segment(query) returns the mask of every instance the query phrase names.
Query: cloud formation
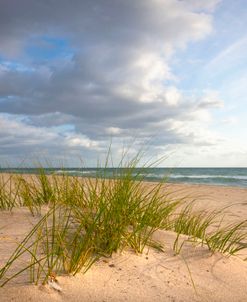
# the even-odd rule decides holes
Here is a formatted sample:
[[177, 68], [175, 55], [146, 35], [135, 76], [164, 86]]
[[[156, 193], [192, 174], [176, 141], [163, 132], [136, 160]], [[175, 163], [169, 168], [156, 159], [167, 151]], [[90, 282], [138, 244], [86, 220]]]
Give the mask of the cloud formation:
[[64, 151], [92, 149], [92, 151], [109, 143], [109, 137], [114, 136], [119, 141], [136, 137], [143, 141], [155, 136], [153, 144], [161, 149], [170, 144], [210, 145], [215, 139], [215, 135], [204, 128], [210, 117], [210, 108], [222, 106], [222, 101], [217, 100], [214, 95], [207, 93], [198, 100], [188, 98], [176, 86], [178, 80], [171, 67], [174, 55], [186, 47], [188, 43], [195, 42], [206, 37], [212, 30], [212, 12], [218, 1], [211, 0], [206, 2], [170, 0], [115, 1], [111, 0], [100, 1], [47, 1], [15, 0], [11, 1], [3, 0], [0, 5], [0, 105], [2, 154], [6, 154], [18, 149], [19, 154], [28, 154], [31, 145], [32, 150], [40, 149], [45, 150], [48, 154], [60, 149]]

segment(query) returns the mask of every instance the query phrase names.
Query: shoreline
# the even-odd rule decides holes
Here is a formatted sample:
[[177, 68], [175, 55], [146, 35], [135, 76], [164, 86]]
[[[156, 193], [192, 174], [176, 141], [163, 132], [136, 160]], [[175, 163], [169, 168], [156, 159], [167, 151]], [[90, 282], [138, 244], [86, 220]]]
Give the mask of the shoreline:
[[[227, 188], [247, 190], [247, 186], [233, 185], [222, 184], [212, 183], [203, 183], [187, 182], [169, 181], [169, 179], [166, 181], [162, 181], [162, 179], [156, 179], [158, 180], [152, 179], [145, 179], [144, 177], [143, 182], [146, 183], [152, 183], [156, 184], [158, 183], [162, 183], [165, 185], [167, 184], [175, 186], [195, 186], [218, 187]], [[35, 176], [39, 174], [37, 173], [30, 173], [22, 172], [24, 173], [14, 172], [6, 172], [0, 171], [0, 175], [16, 175]], [[69, 177], [77, 177], [82, 179], [86, 179], [88, 178], [92, 179], [96, 179], [96, 177], [90, 176], [75, 175], [69, 174], [65, 174]], [[58, 176], [62, 176], [62, 174], [48, 173], [45, 175], [51, 176], [53, 175]], [[105, 177], [105, 179], [109, 179], [110, 180], [115, 178], [109, 177]]]

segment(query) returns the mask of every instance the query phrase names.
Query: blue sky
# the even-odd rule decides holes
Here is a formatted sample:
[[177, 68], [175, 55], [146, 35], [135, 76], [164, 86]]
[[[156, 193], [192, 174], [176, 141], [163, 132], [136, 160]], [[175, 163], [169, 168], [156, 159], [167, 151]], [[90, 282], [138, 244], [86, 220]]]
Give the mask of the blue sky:
[[12, 165], [17, 165], [24, 159], [48, 158], [55, 163], [65, 159], [68, 166], [78, 165], [82, 157], [88, 166], [93, 166], [106, 151], [112, 139], [112, 151], [116, 160], [121, 156], [123, 145], [130, 145], [130, 155], [146, 145], [150, 146], [145, 156], [155, 159], [160, 156], [168, 155], [162, 166], [232, 166], [247, 167], [247, 144], [246, 140], [247, 118], [246, 100], [247, 80], [247, 36], [246, 31], [247, 9], [246, 0], [212, 0], [173, 0], [99, 1], [65, 1], [41, 2], [26, 0], [20, 2], [3, 0], [0, 5], [0, 161]]

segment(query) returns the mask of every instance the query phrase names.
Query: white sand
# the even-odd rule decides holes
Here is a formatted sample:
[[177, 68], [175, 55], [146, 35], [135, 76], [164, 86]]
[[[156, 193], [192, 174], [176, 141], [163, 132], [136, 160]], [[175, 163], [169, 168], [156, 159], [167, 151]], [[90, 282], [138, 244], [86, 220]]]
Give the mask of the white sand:
[[[247, 301], [247, 263], [237, 257], [226, 257], [218, 253], [211, 255], [206, 247], [195, 247], [189, 243], [185, 245], [181, 255], [175, 257], [172, 248], [175, 235], [169, 232], [158, 231], [154, 236], [165, 244], [165, 253], [150, 250], [141, 255], [137, 255], [132, 252], [128, 251], [109, 259], [103, 259], [94, 265], [85, 275], [79, 274], [74, 277], [58, 277], [59, 284], [62, 288], [61, 294], [46, 286], [26, 285], [27, 275], [3, 288], [0, 288], [0, 301], [69, 301], [150, 301], [220, 301], [224, 302]], [[247, 189], [206, 186], [172, 185], [173, 190], [176, 190], [175, 196], [189, 195], [193, 198], [202, 195], [198, 202], [201, 207], [214, 208], [234, 204], [229, 210], [230, 219], [245, 219], [247, 215]], [[16, 241], [20, 241], [36, 220], [25, 210], [16, 209], [13, 214], [0, 211], [0, 266], [4, 264], [16, 245]], [[195, 288], [191, 285], [193, 280]]]

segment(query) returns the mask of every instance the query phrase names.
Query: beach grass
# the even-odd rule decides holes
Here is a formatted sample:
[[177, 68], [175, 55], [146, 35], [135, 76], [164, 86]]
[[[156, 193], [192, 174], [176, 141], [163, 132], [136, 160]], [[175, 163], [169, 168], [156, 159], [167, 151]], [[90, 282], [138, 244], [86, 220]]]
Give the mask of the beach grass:
[[11, 211], [14, 207], [18, 205], [18, 185], [16, 188], [16, 186], [13, 175], [9, 175], [5, 176], [0, 174], [0, 210], [6, 210]]
[[[159, 229], [173, 231], [177, 234], [174, 244], [174, 251], [179, 254], [185, 242], [190, 241], [207, 246], [212, 253], [217, 251], [233, 255], [240, 251], [244, 246], [242, 242], [246, 240], [246, 221], [224, 226], [221, 218], [224, 214], [220, 211], [200, 211], [194, 209], [194, 203], [186, 203], [184, 198], [172, 198], [169, 191], [164, 190], [163, 182], [153, 183], [147, 186], [144, 181], [145, 177], [144, 173], [145, 169], [136, 169], [139, 158], [138, 156], [124, 164], [122, 160], [119, 166], [123, 167], [110, 178], [107, 178], [103, 168], [95, 178], [82, 178], [70, 176], [65, 172], [60, 175], [47, 175], [42, 167], [37, 175], [12, 175], [7, 177], [1, 177], [0, 206], [2, 210], [11, 210], [15, 207], [27, 207], [34, 216], [40, 215], [39, 221], [19, 244], [6, 263], [0, 270], [0, 287], [4, 285], [24, 272], [29, 271], [30, 282], [36, 284], [41, 283], [45, 284], [53, 273], [74, 275], [81, 271], [86, 272], [93, 263], [103, 256], [110, 257], [113, 253], [129, 249], [137, 253], [142, 253], [145, 247], [151, 247], [163, 252], [163, 247], [159, 242], [154, 240], [152, 235]], [[12, 265], [19, 261], [24, 263], [20, 269], [13, 273], [11, 269]], [[189, 236], [186, 240], [179, 241], [181, 234]], [[109, 155], [106, 161], [105, 168], [109, 163]]]

